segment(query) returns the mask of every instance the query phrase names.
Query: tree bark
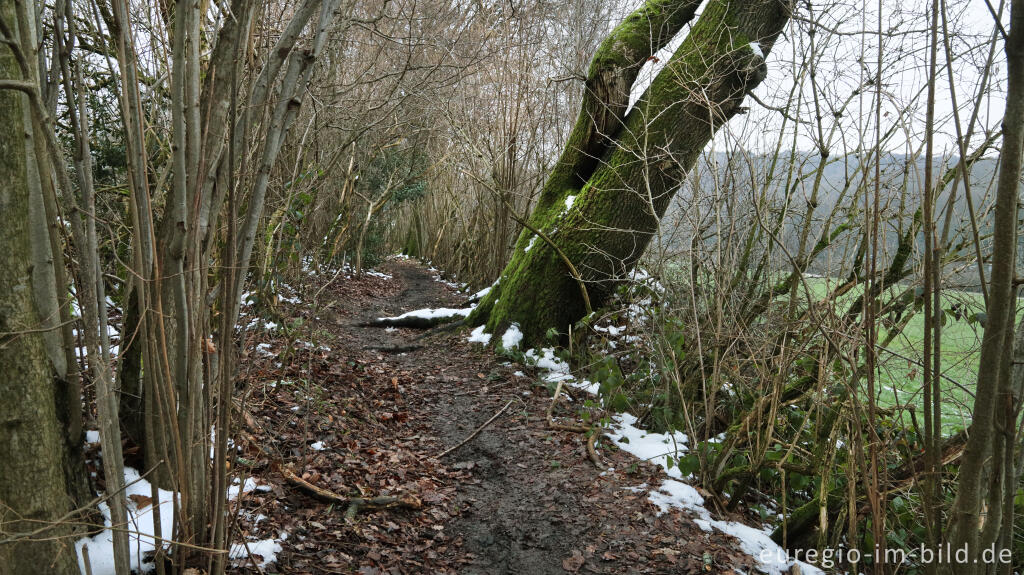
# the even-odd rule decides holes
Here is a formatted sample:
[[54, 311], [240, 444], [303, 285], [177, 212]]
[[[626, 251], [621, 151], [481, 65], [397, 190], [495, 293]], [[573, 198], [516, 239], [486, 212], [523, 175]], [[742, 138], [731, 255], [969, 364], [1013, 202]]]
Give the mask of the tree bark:
[[[791, 6], [784, 0], [716, 0], [709, 3], [669, 62], [634, 108], [625, 115], [629, 92], [642, 65], [692, 18], [698, 3], [684, 0], [666, 1], [649, 0], [630, 16], [602, 43], [591, 63], [581, 113], [560, 160], [549, 177], [528, 223], [552, 239], [578, 270], [595, 308], [613, 294], [616, 284], [630, 272], [652, 238], [671, 199], [715, 132], [739, 110], [744, 96], [766, 76], [764, 57], [788, 20]], [[587, 313], [579, 285], [558, 251], [527, 228], [521, 233], [511, 260], [499, 281], [468, 320], [471, 325], [486, 325], [489, 332], [499, 333], [516, 323], [524, 333], [524, 346], [540, 343], [549, 327], [563, 332]]]
[[[0, 574], [33, 573], [42, 569], [49, 573], [77, 574], [77, 563], [72, 546], [60, 537], [70, 534], [69, 526], [46, 523], [57, 520], [70, 510], [62, 467], [62, 440], [55, 407], [55, 374], [47, 353], [43, 335], [46, 330], [33, 301], [33, 270], [30, 246], [29, 212], [30, 196], [27, 158], [32, 124], [25, 122], [26, 95], [10, 90], [0, 90], [0, 182], [0, 211], [7, 221], [0, 228], [0, 367], [5, 375], [0, 380], [0, 503], [0, 539], [9, 541], [0, 545]], [[3, 45], [0, 49], [0, 79], [20, 78], [21, 74], [10, 49]], [[14, 22], [14, 2], [3, 0], [0, 4], [0, 17], [9, 23]], [[43, 529], [33, 536], [17, 537]]]
[[[1005, 46], [1008, 69], [1007, 103], [1003, 121], [1003, 138], [993, 226], [992, 271], [987, 311], [988, 319], [983, 337], [969, 439], [963, 457], [947, 540], [955, 550], [967, 546], [969, 564], [949, 567], [959, 573], [992, 573], [1005, 570], [1005, 565], [986, 564], [978, 560], [982, 550], [994, 544], [1000, 546], [1009, 540], [1001, 514], [1008, 513], [1012, 521], [1012, 505], [1005, 509], [1006, 495], [1016, 493], [1014, 450], [1020, 401], [1012, 382], [1013, 330], [1016, 308], [1015, 270], [1020, 181], [1024, 148], [1024, 0], [1012, 0], [1010, 30]], [[987, 515], [982, 511], [987, 504]]]

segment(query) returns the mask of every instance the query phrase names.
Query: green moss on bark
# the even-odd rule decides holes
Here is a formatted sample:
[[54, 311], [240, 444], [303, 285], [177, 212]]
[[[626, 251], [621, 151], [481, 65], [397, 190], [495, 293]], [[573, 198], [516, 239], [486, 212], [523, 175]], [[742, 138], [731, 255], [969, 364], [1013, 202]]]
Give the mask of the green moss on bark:
[[616, 27], [598, 48], [589, 66], [579, 115], [558, 161], [552, 171], [538, 203], [538, 209], [544, 210], [559, 205], [572, 189], [577, 189], [583, 185], [596, 168], [602, 155], [613, 145], [622, 126], [629, 100], [630, 90], [645, 62], [671, 40], [693, 17], [700, 4], [700, 0], [648, 0]]
[[[744, 2], [715, 0], [709, 3], [685, 40], [630, 114], [611, 123], [618, 127], [594, 139], [595, 124], [608, 119], [594, 112], [591, 96], [599, 95], [612, 106], [621, 105], [614, 91], [603, 94], [590, 90], [590, 83], [601, 74], [615, 75], [627, 63], [635, 63], [640, 45], [648, 45], [647, 55], [658, 31], [682, 28], [690, 2], [647, 2], [612, 33], [593, 60], [580, 118], [529, 222], [544, 233], [565, 253], [584, 279], [593, 306], [600, 306], [614, 291], [617, 282], [628, 275], [648, 245], [672, 197], [716, 130], [735, 114], [746, 93], [764, 78], [764, 61], [749, 45], [753, 40], [767, 53], [789, 17], [789, 5], [775, 0]], [[586, 314], [578, 284], [556, 250], [538, 238], [531, 243], [532, 232], [525, 229], [501, 278], [501, 289], [491, 291], [468, 321], [472, 326], [485, 324], [491, 333], [499, 333], [515, 322], [524, 333], [524, 346], [540, 345], [549, 327], [563, 331]], [[577, 196], [569, 209], [565, 201], [570, 194]]]

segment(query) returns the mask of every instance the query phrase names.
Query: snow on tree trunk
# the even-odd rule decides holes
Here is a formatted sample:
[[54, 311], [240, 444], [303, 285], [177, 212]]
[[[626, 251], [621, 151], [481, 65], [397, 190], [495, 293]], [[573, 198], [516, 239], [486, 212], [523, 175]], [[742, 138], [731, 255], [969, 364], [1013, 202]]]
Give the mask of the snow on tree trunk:
[[586, 314], [580, 288], [558, 251], [528, 228], [538, 229], [560, 248], [584, 280], [592, 305], [599, 306], [614, 292], [616, 284], [631, 271], [649, 243], [671, 199], [715, 132], [738, 111], [745, 95], [765, 78], [765, 57], [788, 20], [791, 4], [777, 0], [712, 0], [651, 86], [627, 115], [629, 93], [642, 65], [693, 18], [698, 2], [649, 0], [615, 29], [601, 45], [591, 63], [580, 115], [558, 162], [546, 182], [540, 198], [495, 289], [490, 291], [467, 321], [472, 325], [486, 325], [489, 332], [501, 333], [511, 324], [519, 324], [526, 347], [543, 341], [545, 332], [552, 327], [563, 333]]

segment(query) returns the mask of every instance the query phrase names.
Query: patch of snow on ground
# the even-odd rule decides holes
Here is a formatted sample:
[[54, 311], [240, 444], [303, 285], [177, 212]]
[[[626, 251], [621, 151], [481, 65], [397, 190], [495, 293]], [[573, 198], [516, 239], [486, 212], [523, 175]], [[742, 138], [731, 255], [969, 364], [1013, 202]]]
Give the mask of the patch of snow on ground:
[[576, 198], [576, 195], [570, 195], [565, 198], [565, 208], [567, 211], [572, 209], [574, 202]]
[[[128, 498], [133, 495], [148, 498], [152, 495], [150, 482], [140, 478], [140, 474], [135, 469], [125, 468], [125, 493], [128, 521], [130, 556], [130, 566], [140, 572], [147, 572], [155, 568], [154, 563], [143, 563], [142, 558], [149, 552], [155, 550], [154, 525], [154, 508], [152, 504], [139, 508], [135, 502]], [[96, 575], [115, 575], [112, 536], [112, 532], [108, 529], [92, 537], [85, 537], [78, 540], [75, 545], [79, 560], [80, 569], [86, 573], [82, 548], [88, 547], [89, 560], [92, 573]], [[169, 491], [159, 490], [159, 500], [161, 535], [166, 538], [170, 538], [172, 534], [173, 506], [173, 493]], [[100, 503], [98, 507], [104, 518], [104, 525], [109, 528], [111, 524], [111, 513], [107, 503]]]
[[659, 293], [663, 293], [666, 291], [664, 286], [648, 272], [645, 269], [637, 267], [630, 274], [629, 278], [632, 282], [645, 285]]
[[[666, 433], [651, 433], [636, 427], [637, 418], [628, 412], [613, 416], [614, 422], [606, 434], [620, 448], [643, 460], [655, 462], [662, 466], [669, 478], [664, 481], [658, 489], [649, 491], [648, 497], [663, 513], [672, 508], [683, 509], [695, 515], [694, 522], [705, 531], [716, 530], [736, 538], [743, 552], [751, 556], [765, 573], [788, 573], [791, 566], [797, 562], [790, 559], [785, 551], [771, 540], [770, 531], [753, 528], [738, 522], [715, 520], [704, 504], [704, 499], [695, 487], [684, 482], [681, 472], [677, 466], [668, 467], [668, 457], [678, 460], [679, 454], [687, 451], [688, 436], [680, 432]], [[556, 357], [552, 348], [545, 348], [538, 354], [533, 348], [524, 354], [539, 367], [549, 371], [543, 378], [547, 381], [563, 381], [575, 387], [587, 389], [593, 393], [597, 391], [598, 386], [588, 381], [580, 382], [571, 375], [568, 364]], [[825, 572], [810, 565], [800, 562], [802, 573], [817, 575]]]
[[[434, 280], [460, 292], [466, 285], [466, 284], [455, 281], [449, 281], [443, 278], [441, 274], [442, 272], [433, 266], [430, 262], [426, 262], [429, 266], [427, 271], [432, 273]], [[452, 280], [456, 279], [453, 273]]]
[[539, 355], [534, 349], [527, 350], [525, 354], [528, 359], [532, 360], [536, 367], [550, 371], [543, 377], [547, 381], [557, 381], [561, 379], [568, 379], [572, 378], [568, 364], [555, 356], [553, 348], [544, 348]]
[[391, 321], [409, 318], [417, 318], [428, 319], [458, 317], [467, 317], [473, 310], [472, 306], [471, 308], [428, 308], [410, 311], [395, 317], [386, 317], [378, 318], [378, 321], [392, 320]]
[[476, 328], [472, 331], [470, 335], [467, 339], [470, 342], [480, 343], [486, 345], [490, 342], [491, 334], [485, 333], [485, 326], [481, 325]]
[[675, 478], [682, 478], [680, 470], [674, 466], [668, 469], [668, 457], [679, 460], [679, 454], [687, 451], [688, 437], [680, 431], [666, 434], [658, 433], [651, 433], [636, 427], [637, 418], [628, 413], [621, 413], [614, 416], [615, 425], [605, 434], [622, 449], [645, 461], [652, 461], [665, 468], [668, 476]]
[[524, 337], [517, 324], [512, 324], [505, 332], [502, 337], [502, 347], [506, 349], [511, 349], [517, 347]]
[[233, 485], [229, 486], [227, 492], [227, 496], [229, 500], [233, 500], [237, 498], [239, 494], [243, 494], [253, 491], [265, 492], [270, 490], [269, 486], [258, 484], [255, 479], [251, 477], [247, 478], [243, 481], [236, 477], [233, 481]]
[[318, 441], [310, 445], [310, 448], [316, 451], [322, 451], [326, 449], [326, 447], [323, 441]]
[[280, 542], [287, 539], [287, 533], [282, 531], [278, 538], [274, 538], [248, 542], [245, 544], [236, 544], [232, 545], [229, 551], [229, 558], [240, 565], [248, 562], [250, 552], [258, 562], [258, 565], [261, 569], [266, 567], [270, 564], [276, 562], [277, 555], [282, 549]]
[[530, 240], [530, 241], [526, 247], [524, 248], [524, 252], [529, 252], [532, 248], [538, 236], [534, 235], [533, 235]]
[[87, 443], [100, 443], [100, 435], [98, 430], [86, 430], [86, 439]]
[[390, 280], [394, 277], [392, 275], [374, 270], [370, 270], [363, 272], [367, 275], [380, 278], [386, 280]]

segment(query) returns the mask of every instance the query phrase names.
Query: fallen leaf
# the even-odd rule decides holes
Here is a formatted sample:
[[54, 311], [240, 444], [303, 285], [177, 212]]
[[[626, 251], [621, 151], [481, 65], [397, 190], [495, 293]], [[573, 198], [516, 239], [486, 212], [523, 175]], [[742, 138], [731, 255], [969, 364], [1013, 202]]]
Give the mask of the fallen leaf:
[[573, 550], [572, 555], [563, 559], [562, 564], [564, 570], [571, 572], [577, 572], [582, 566], [585, 560], [582, 554], [579, 550]]

